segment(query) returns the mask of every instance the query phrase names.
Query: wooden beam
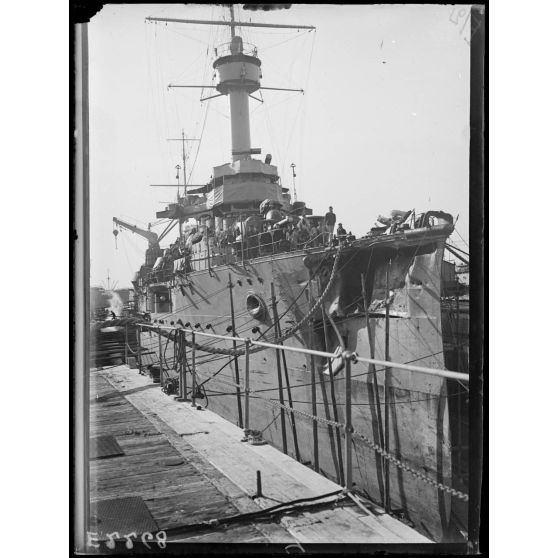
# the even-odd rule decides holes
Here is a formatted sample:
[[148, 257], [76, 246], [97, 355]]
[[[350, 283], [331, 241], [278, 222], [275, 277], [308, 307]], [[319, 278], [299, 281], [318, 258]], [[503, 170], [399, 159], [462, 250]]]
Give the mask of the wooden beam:
[[[313, 354], [310, 354], [311, 384], [311, 401], [312, 415], [317, 418], [316, 380], [315, 359]], [[313, 444], [314, 466], [314, 470], [319, 473], [320, 472], [319, 463], [319, 452], [318, 429], [317, 420], [312, 421]], [[314, 301], [312, 289], [311, 274], [308, 281], [308, 306], [312, 307]], [[314, 337], [314, 322], [311, 320], [308, 328], [309, 332], [309, 340], [311, 348], [315, 346]]]
[[[390, 399], [389, 388], [391, 372], [391, 368], [386, 368], [384, 379], [384, 422], [385, 426], [384, 441], [384, 448], [387, 453], [390, 449], [390, 439], [389, 435], [390, 417]], [[389, 362], [389, 321], [390, 317], [389, 312], [389, 286], [390, 276], [391, 258], [386, 266], [386, 287], [385, 310], [385, 352], [384, 359]], [[388, 513], [391, 509], [390, 490], [389, 462], [386, 458], [384, 461], [384, 494], [385, 498], [384, 507]]]
[[[287, 394], [290, 408], [293, 409], [293, 403], [288, 370], [285, 353], [285, 350], [280, 350], [281, 354], [287, 390]], [[300, 453], [298, 443], [295, 414], [291, 412], [291, 416], [290, 423], [291, 421], [293, 439], [296, 459], [300, 462]], [[277, 311], [277, 299], [272, 295], [272, 302], [273, 318], [276, 328], [278, 338], [282, 336], [280, 320]], [[282, 346], [283, 342], [278, 343]], [[275, 294], [273, 290], [273, 295]]]
[[249, 409], [250, 387], [249, 383], [250, 377], [250, 366], [249, 362], [250, 352], [249, 354], [250, 341], [246, 339], [245, 344], [245, 379], [244, 384], [245, 392], [245, 415], [244, 426], [245, 436], [248, 437], [249, 423]]
[[[379, 395], [379, 391], [377, 379], [377, 373], [375, 364], [371, 364], [372, 368], [373, 387], [374, 395], [374, 412], [377, 424], [380, 444], [380, 448], [384, 449], [384, 436], [382, 419], [381, 406]], [[375, 341], [373, 337], [369, 319], [368, 304], [366, 293], [366, 284], [364, 274], [361, 274], [361, 285], [365, 316], [370, 352], [370, 357], [374, 358]], [[380, 459], [379, 461], [380, 475], [382, 479], [382, 485], [381, 490], [382, 498], [385, 506], [385, 496], [384, 491], [385, 483], [384, 460]]]
[[[329, 375], [330, 391], [332, 402], [332, 408], [334, 420], [335, 422], [339, 422], [337, 407], [335, 388], [335, 381], [332, 367], [331, 358], [327, 359]], [[339, 428], [336, 428], [336, 437], [339, 466], [339, 477], [338, 484], [342, 484], [344, 481], [344, 472], [342, 452], [341, 441], [341, 436]], [[321, 306], [324, 340], [324, 344], [326, 352], [330, 352], [328, 335], [327, 330], [327, 324], [325, 306], [324, 302], [322, 301]], [[323, 294], [323, 290], [320, 277], [318, 275], [318, 292]]]
[[345, 352], [343, 356], [345, 363], [345, 487], [348, 491], [352, 491], [352, 433], [353, 429], [352, 424], [352, 401], [351, 386], [351, 359]]
[[196, 354], [196, 347], [195, 334], [192, 330], [192, 348], [191, 352], [192, 356], [192, 363], [191, 367], [192, 375], [192, 381], [191, 404], [192, 407], [196, 407], [196, 399], [195, 394], [197, 386], [196, 377], [196, 360], [195, 362]]
[[[278, 382], [279, 398], [280, 404], [284, 405], [284, 400], [282, 376], [281, 370], [280, 349], [276, 349], [276, 362]], [[283, 406], [280, 409], [280, 418], [282, 441], [283, 452], [288, 454], [288, 448], [287, 444], [286, 431], [285, 412]], [[272, 281], [270, 287], [271, 289], [272, 304], [275, 309], [276, 298], [275, 295], [274, 283]], [[279, 337], [277, 330], [277, 321], [274, 316], [274, 327], [276, 338]]]
[[[240, 380], [238, 362], [238, 356], [234, 355], [234, 380], [236, 384], [236, 391], [238, 414], [238, 424], [240, 428], [243, 428], [243, 422], [240, 386], [239, 388]], [[233, 337], [236, 337], [235, 318], [233, 295], [232, 291], [233, 287], [231, 275], [229, 272], [228, 279], [228, 285], [230, 302], [232, 333]], [[233, 350], [236, 354], [237, 345], [236, 340], [233, 340]]]

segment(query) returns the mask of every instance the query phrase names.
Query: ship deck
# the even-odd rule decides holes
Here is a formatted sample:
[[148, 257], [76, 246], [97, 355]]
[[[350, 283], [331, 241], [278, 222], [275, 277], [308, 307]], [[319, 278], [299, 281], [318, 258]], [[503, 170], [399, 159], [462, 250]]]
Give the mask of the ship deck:
[[[107, 451], [107, 457], [90, 459], [91, 512], [93, 517], [90, 531], [96, 533], [98, 552], [106, 552], [107, 539], [103, 534], [118, 532], [121, 537], [132, 532], [138, 533], [134, 543], [141, 545], [142, 532], [166, 531], [169, 542], [204, 543], [265, 543], [298, 544], [321, 543], [398, 544], [431, 542], [408, 526], [370, 504], [368, 513], [348, 498], [340, 500], [335, 496], [311, 502], [320, 505], [277, 515], [231, 523], [221, 521], [228, 517], [262, 510], [284, 502], [332, 493], [341, 487], [269, 445], [256, 446], [241, 442], [243, 430], [208, 410], [199, 410], [162, 392], [159, 385], [125, 365], [91, 372], [90, 434], [92, 439], [112, 435], [120, 450]], [[263, 497], [255, 498], [257, 470], [261, 472]], [[199, 525], [210, 520], [220, 520], [216, 526]]]

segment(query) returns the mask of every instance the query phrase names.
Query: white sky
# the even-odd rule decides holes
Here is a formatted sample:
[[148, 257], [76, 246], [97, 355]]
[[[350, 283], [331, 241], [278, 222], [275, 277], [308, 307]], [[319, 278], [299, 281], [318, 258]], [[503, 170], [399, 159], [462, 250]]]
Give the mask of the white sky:
[[[395, 209], [442, 209], [460, 217], [456, 229], [468, 241], [469, 80], [469, 7], [430, 5], [374, 6], [294, 5], [290, 9], [272, 12], [247, 12], [237, 9], [241, 20], [315, 25], [317, 32], [245, 28], [239, 32], [247, 42], [256, 44], [262, 61], [263, 87], [305, 88], [305, 95], [287, 92], [263, 92], [264, 104], [251, 100], [252, 146], [272, 154], [285, 186], [292, 187], [290, 163], [296, 163], [298, 197], [319, 215], [332, 204], [340, 222], [357, 236], [366, 233], [379, 214]], [[143, 261], [147, 241], [124, 230], [119, 236], [117, 250], [112, 232], [112, 216], [144, 226], [156, 220], [155, 213], [176, 197], [176, 189], [150, 188], [149, 184], [175, 184], [176, 164], [182, 164], [180, 142], [167, 142], [167, 138], [178, 138], [183, 127], [188, 137], [199, 137], [203, 128], [202, 142], [190, 182], [195, 185], [208, 181], [214, 166], [230, 161], [230, 134], [227, 96], [200, 104], [200, 90], [166, 89], [167, 84], [211, 84], [212, 47], [227, 41], [227, 27], [145, 23], [146, 16], [203, 19], [224, 19], [224, 8], [201, 5], [108, 5], [92, 19], [89, 32], [90, 64], [91, 234], [91, 285], [100, 284], [109, 272], [119, 287], [130, 286], [131, 277]], [[187, 169], [191, 171], [197, 148], [193, 142]], [[173, 230], [163, 242], [163, 246], [177, 238]]]

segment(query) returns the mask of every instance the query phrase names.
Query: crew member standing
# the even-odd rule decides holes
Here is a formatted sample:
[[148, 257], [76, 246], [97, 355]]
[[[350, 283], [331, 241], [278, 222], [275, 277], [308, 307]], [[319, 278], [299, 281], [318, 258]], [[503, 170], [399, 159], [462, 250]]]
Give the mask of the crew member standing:
[[294, 250], [293, 251], [298, 249], [299, 237], [299, 231], [297, 227], [295, 225], [292, 230], [290, 237], [291, 245], [291, 250]]
[[337, 230], [337, 236], [340, 242], [342, 242], [346, 239], [347, 235], [347, 233], [345, 229], [343, 228], [342, 223], [339, 223]]
[[310, 230], [310, 247], [314, 247], [318, 246], [318, 228], [317, 228], [315, 223], [313, 223]]
[[333, 207], [330, 206], [328, 211], [325, 216], [324, 223], [325, 223], [326, 231], [328, 234], [328, 240], [331, 245], [333, 239], [334, 229], [336, 221], [336, 216], [333, 211]]

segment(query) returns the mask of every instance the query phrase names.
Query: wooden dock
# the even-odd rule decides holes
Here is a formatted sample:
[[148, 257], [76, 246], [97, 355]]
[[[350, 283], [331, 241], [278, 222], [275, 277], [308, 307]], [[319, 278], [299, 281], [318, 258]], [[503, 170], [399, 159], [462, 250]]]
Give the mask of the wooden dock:
[[[258, 519], [226, 523], [225, 518], [262, 510], [297, 499], [316, 497], [338, 491], [341, 487], [269, 445], [256, 446], [241, 441], [244, 431], [209, 410], [199, 410], [162, 392], [159, 385], [125, 365], [91, 373], [91, 439], [111, 436], [119, 449], [104, 449], [110, 456], [90, 459], [92, 528], [101, 553], [108, 541], [107, 534], [130, 529], [141, 538], [141, 528], [168, 532], [168, 541], [227, 543], [279, 543], [290, 544], [327, 543], [394, 544], [431, 542], [408, 526], [370, 504], [368, 513], [347, 497], [340, 499], [337, 495], [314, 502], [322, 505]], [[262, 497], [255, 498], [257, 470], [262, 473]], [[203, 525], [209, 520], [220, 520], [214, 525]]]

